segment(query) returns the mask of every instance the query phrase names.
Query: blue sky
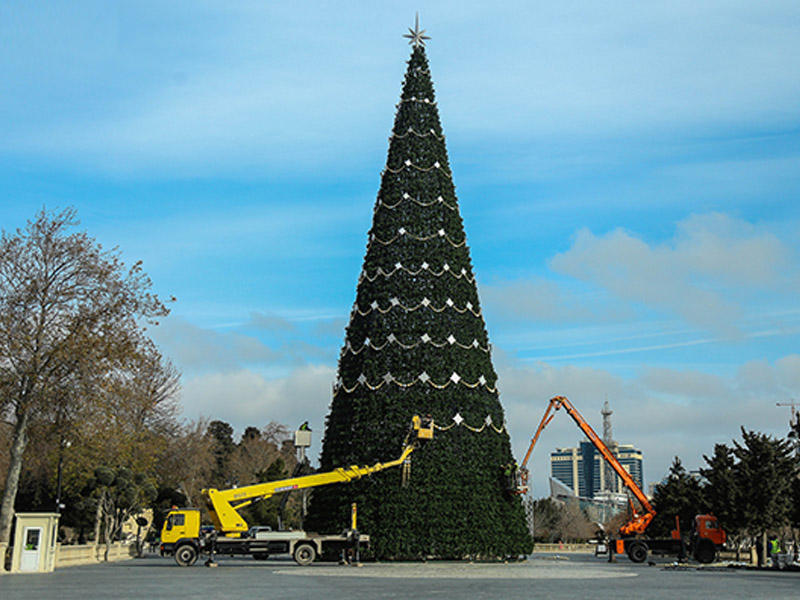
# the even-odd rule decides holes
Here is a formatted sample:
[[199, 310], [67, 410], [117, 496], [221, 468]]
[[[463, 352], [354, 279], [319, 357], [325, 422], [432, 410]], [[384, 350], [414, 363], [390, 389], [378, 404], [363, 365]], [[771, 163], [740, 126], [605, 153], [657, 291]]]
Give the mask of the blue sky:
[[[694, 469], [717, 443], [737, 437], [739, 425], [783, 435], [789, 412], [774, 405], [798, 396], [800, 388], [800, 250], [796, 234], [800, 220], [800, 6], [793, 2], [506, 2], [501, 9], [477, 2], [336, 2], [267, 3], [261, 2], [11, 2], [0, 7], [0, 199], [0, 227], [12, 231], [41, 208], [77, 207], [83, 228], [130, 260], [142, 259], [160, 294], [177, 296], [172, 315], [153, 335], [182, 370], [184, 413], [228, 420], [239, 429], [276, 420], [294, 425], [306, 419], [321, 433], [347, 316], [351, 307], [409, 48], [401, 36], [420, 10], [441, 115], [515, 450], [522, 454], [550, 396], [565, 393], [598, 428], [603, 400], [611, 402], [616, 438], [644, 449], [646, 481], [662, 478], [674, 454]], [[578, 441], [578, 432], [565, 416], [551, 425], [533, 459], [535, 493], [546, 494], [548, 451]]]

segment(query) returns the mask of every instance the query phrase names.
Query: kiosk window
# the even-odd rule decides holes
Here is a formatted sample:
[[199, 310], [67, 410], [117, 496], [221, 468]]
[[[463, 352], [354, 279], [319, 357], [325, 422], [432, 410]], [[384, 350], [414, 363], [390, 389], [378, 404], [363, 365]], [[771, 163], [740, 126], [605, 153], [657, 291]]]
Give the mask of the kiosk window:
[[26, 531], [25, 550], [37, 550], [39, 546], [40, 537], [41, 529], [37, 528], [31, 528]]

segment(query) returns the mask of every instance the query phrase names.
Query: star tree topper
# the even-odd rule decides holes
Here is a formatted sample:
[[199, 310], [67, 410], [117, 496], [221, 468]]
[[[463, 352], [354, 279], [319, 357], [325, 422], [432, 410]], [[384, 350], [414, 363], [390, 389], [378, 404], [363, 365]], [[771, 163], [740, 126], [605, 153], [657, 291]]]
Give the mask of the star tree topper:
[[420, 45], [425, 46], [425, 41], [431, 39], [430, 36], [424, 36], [425, 30], [419, 30], [419, 23], [418, 12], [415, 18], [415, 27], [413, 30], [409, 27], [409, 34], [404, 34], [403, 37], [410, 39], [409, 44], [413, 44], [415, 48]]

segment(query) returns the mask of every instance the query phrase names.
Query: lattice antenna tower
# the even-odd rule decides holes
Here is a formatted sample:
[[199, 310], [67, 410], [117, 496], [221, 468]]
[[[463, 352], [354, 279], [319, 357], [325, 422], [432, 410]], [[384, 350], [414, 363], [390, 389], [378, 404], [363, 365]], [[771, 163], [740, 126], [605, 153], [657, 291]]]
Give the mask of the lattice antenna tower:
[[[614, 446], [611, 417], [613, 412], [610, 408], [608, 400], [606, 398], [601, 413], [603, 420], [603, 440], [606, 446], [613, 452]], [[610, 465], [603, 461], [604, 487], [606, 491], [617, 492], [617, 478]]]

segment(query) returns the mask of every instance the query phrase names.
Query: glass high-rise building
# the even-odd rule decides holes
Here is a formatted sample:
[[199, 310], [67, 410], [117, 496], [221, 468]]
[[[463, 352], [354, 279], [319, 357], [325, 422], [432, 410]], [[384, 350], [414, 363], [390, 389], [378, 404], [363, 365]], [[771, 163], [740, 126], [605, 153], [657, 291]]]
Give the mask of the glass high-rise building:
[[[577, 447], [565, 448], [558, 448], [550, 454], [551, 476], [570, 488], [577, 497], [592, 498], [600, 491], [621, 492], [623, 487], [620, 479], [612, 470], [613, 478], [610, 482], [605, 482], [605, 471], [602, 467], [603, 458], [591, 442], [586, 441], [579, 443]], [[643, 469], [643, 456], [641, 450], [629, 444], [615, 444], [610, 449], [640, 488], [644, 490]]]
[[551, 471], [551, 476], [559, 481], [574, 491], [575, 495], [579, 495], [577, 492], [577, 483], [579, 480], [578, 466], [580, 461], [580, 456], [577, 448], [559, 448], [552, 452], [550, 457]]

